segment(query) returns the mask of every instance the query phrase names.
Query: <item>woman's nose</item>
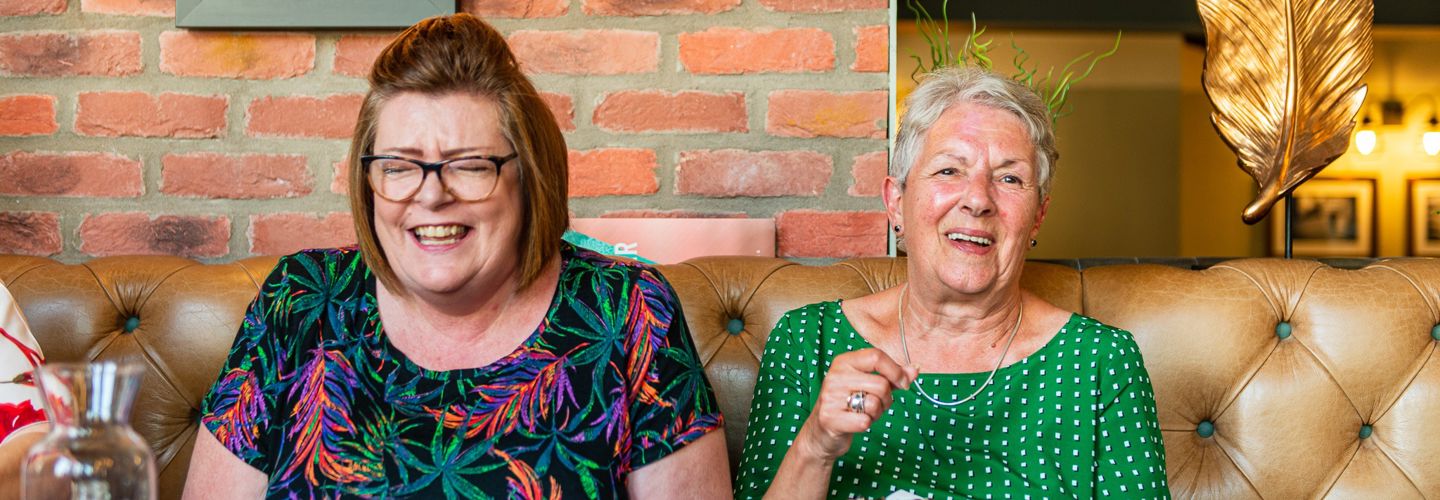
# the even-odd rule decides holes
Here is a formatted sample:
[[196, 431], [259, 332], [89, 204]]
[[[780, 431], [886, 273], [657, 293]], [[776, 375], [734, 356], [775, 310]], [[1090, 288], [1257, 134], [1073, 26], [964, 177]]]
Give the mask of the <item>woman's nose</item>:
[[972, 216], [979, 217], [988, 216], [994, 212], [993, 186], [986, 175], [973, 175], [966, 179], [964, 192], [961, 199], [962, 210], [969, 212]]
[[427, 207], [439, 206], [452, 201], [452, 197], [444, 185], [439, 172], [425, 172], [421, 185], [414, 198], [415, 202]]

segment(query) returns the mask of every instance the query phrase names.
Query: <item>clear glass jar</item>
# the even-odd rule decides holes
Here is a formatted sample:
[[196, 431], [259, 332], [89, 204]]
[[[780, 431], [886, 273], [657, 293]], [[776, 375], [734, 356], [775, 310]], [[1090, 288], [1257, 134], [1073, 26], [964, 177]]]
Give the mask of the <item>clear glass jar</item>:
[[38, 500], [43, 499], [125, 499], [152, 500], [156, 498], [156, 472], [153, 454], [148, 445], [128, 423], [143, 372], [142, 365], [108, 362], [89, 363], [46, 363], [37, 370], [39, 386], [47, 416], [51, 426], [49, 433], [30, 449], [23, 464], [21, 483], [22, 498]]

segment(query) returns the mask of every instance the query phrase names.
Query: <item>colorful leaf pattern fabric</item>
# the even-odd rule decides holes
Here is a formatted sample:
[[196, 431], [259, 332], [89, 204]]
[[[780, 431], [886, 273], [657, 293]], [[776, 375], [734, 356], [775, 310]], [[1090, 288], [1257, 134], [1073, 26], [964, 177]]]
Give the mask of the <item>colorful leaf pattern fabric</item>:
[[565, 244], [560, 282], [546, 318], [517, 350], [486, 367], [435, 372], [418, 366], [387, 341], [375, 301], [376, 281], [355, 249], [310, 250], [282, 258], [250, 307], [225, 366], [204, 403], [202, 422], [226, 448], [269, 476], [269, 497], [397, 496], [491, 498], [623, 498], [628, 474], [721, 427], [722, 420], [671, 287], [656, 270], [640, 264], [624, 263]]

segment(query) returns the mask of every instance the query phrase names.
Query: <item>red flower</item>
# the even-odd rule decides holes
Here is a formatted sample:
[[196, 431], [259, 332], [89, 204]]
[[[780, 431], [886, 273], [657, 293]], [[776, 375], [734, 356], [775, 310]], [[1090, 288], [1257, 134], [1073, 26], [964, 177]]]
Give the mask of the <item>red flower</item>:
[[28, 399], [18, 404], [12, 403], [0, 403], [0, 440], [2, 440], [12, 432], [19, 428], [35, 422], [42, 422], [46, 420], [44, 412], [33, 407]]

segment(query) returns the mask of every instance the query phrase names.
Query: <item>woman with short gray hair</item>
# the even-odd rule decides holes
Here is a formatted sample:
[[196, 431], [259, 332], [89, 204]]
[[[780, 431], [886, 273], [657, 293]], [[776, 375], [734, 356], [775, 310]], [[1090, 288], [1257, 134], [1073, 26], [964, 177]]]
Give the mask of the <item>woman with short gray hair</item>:
[[1130, 333], [1055, 306], [1021, 288], [1020, 273], [1045, 217], [1056, 152], [1051, 117], [1044, 101], [1025, 85], [978, 68], [955, 68], [931, 73], [908, 99], [889, 176], [884, 180], [884, 202], [895, 233], [906, 238], [908, 283], [864, 297], [814, 304], [786, 313], [770, 335], [761, 364], [736, 486], [737, 498], [1087, 497], [1168, 498], [1163, 446], [1151, 384], [1139, 350]]

